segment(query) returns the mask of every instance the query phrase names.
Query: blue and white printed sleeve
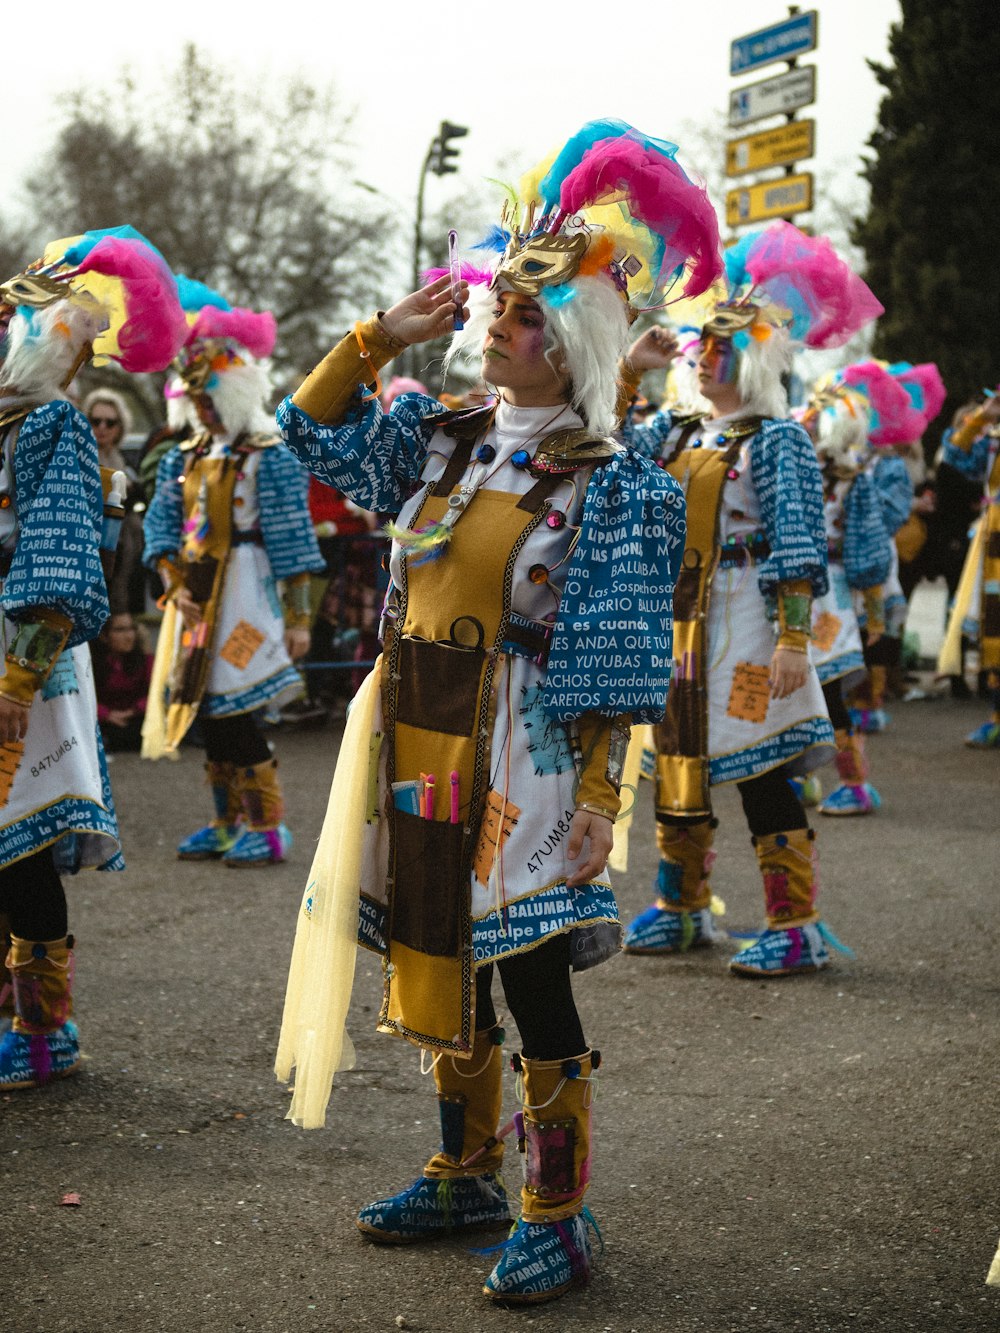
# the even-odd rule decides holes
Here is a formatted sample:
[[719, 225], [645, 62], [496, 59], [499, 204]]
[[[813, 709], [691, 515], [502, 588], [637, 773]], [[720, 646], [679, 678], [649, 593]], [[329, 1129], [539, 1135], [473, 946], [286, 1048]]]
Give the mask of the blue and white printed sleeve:
[[316, 478], [346, 495], [360, 507], [378, 513], [398, 513], [419, 476], [435, 429], [435, 419], [449, 410], [437, 400], [417, 393], [399, 395], [386, 414], [378, 399], [364, 400], [359, 386], [353, 405], [338, 425], [319, 424], [287, 397], [278, 407], [277, 420], [288, 448]]
[[155, 492], [149, 506], [144, 523], [144, 544], [143, 562], [147, 567], [155, 569], [158, 560], [165, 555], [174, 556], [180, 549], [183, 524], [183, 486], [180, 480], [184, 470], [184, 454], [179, 447], [174, 447], [162, 458], [157, 471]]
[[0, 597], [2, 612], [15, 621], [39, 606], [55, 609], [73, 622], [67, 646], [71, 648], [95, 637], [110, 612], [99, 550], [104, 507], [96, 443], [85, 417], [66, 400], [49, 402], [33, 410], [22, 422], [14, 449], [18, 526], [16, 551]]
[[822, 596], [828, 589], [827, 559], [822, 478], [812, 442], [801, 426], [787, 419], [765, 419], [749, 445], [751, 474], [760, 504], [762, 526], [770, 547], [770, 555], [757, 567], [760, 592], [766, 597], [775, 593], [779, 585], [790, 581], [809, 580], [814, 596]]
[[326, 566], [320, 552], [308, 506], [308, 485], [305, 471], [297, 460], [281, 445], [274, 445], [261, 451], [257, 474], [260, 523], [265, 548], [273, 574], [278, 579], [286, 579], [302, 573], [322, 573]]
[[970, 480], [980, 483], [984, 482], [992, 442], [989, 436], [981, 435], [974, 441], [968, 450], [961, 449], [953, 443], [953, 430], [944, 432], [941, 459]]
[[879, 493], [872, 477], [863, 472], [855, 478], [845, 498], [843, 509], [843, 563], [848, 586], [854, 589], [863, 590], [881, 585], [890, 573], [892, 540], [885, 523]]
[[661, 410], [642, 423], [633, 421], [631, 409], [626, 415], [621, 428], [621, 437], [626, 444], [638, 454], [649, 459], [658, 459], [662, 454], [665, 444], [674, 424], [674, 414], [668, 410]]
[[914, 495], [914, 487], [904, 461], [897, 454], [880, 455], [876, 460], [871, 474], [881, 507], [884, 522], [890, 536], [894, 535], [910, 517]]

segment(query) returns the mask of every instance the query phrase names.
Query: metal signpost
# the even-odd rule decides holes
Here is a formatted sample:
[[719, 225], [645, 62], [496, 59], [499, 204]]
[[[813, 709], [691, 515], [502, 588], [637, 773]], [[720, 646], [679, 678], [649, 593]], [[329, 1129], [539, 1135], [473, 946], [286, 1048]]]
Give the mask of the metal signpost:
[[733, 40], [730, 47], [730, 73], [736, 77], [780, 60], [789, 62], [786, 72], [732, 90], [729, 106], [729, 125], [735, 129], [774, 116], [785, 116], [785, 123], [729, 140], [726, 155], [726, 173], [730, 178], [784, 166], [784, 176], [750, 182], [727, 192], [726, 218], [729, 229], [777, 218], [789, 219], [813, 207], [813, 173], [795, 171], [795, 165], [815, 153], [815, 120], [795, 120], [795, 111], [815, 101], [815, 66], [797, 67], [797, 57], [816, 49], [818, 37], [818, 11], [799, 12], [798, 6], [790, 5], [788, 18]]

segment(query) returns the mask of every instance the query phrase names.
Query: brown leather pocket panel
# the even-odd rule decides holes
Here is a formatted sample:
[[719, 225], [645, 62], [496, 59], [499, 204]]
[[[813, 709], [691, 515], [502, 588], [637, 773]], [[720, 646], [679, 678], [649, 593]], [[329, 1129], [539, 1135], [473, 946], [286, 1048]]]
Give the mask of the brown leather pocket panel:
[[463, 826], [442, 821], [427, 820], [397, 809], [394, 813], [396, 862], [390, 937], [418, 952], [434, 956], [457, 957], [460, 949], [462, 909], [465, 892], [461, 871]]
[[210, 598], [219, 561], [212, 557], [205, 557], [197, 561], [186, 563], [183, 567], [183, 576], [185, 585], [192, 598], [201, 605], [207, 604]]
[[405, 724], [450, 735], [472, 736], [476, 723], [485, 653], [478, 648], [468, 649], [401, 637], [398, 669], [400, 678], [396, 719]]

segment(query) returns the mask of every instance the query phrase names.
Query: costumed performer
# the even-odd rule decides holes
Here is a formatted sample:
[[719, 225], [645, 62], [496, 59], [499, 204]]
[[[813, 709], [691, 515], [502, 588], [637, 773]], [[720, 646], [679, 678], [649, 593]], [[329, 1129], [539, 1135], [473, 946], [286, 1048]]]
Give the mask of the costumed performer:
[[98, 447], [85, 417], [65, 397], [75, 373], [92, 358], [113, 358], [127, 371], [163, 370], [177, 350], [186, 330], [174, 279], [162, 257], [130, 227], [53, 242], [40, 260], [0, 286], [0, 587], [5, 662], [0, 687], [0, 925], [10, 944], [0, 976], [0, 1002], [9, 1001], [13, 1022], [0, 1043], [0, 1090], [31, 1087], [74, 1071], [80, 1061], [78, 1032], [72, 1017], [73, 936], [68, 935], [67, 899], [60, 875], [88, 867], [123, 869], [118, 828], [100, 735], [88, 640], [96, 636], [108, 614], [107, 584], [124, 507], [125, 476], [99, 466]]
[[[693, 416], [661, 412], [642, 425], [626, 424], [626, 438], [681, 481], [687, 501], [688, 537], [675, 597], [675, 663], [666, 719], [655, 729], [657, 838], [661, 855], [655, 903], [631, 923], [625, 935], [627, 952], [668, 954], [721, 939], [711, 919], [709, 871], [715, 856], [711, 786], [737, 782], [763, 879], [767, 924], [761, 935], [729, 964], [741, 976], [786, 976], [827, 966], [832, 937], [816, 911], [816, 854], [804, 807], [787, 778], [807, 773], [831, 757], [834, 738], [818, 677], [809, 657], [812, 599], [828, 589], [822, 481], [811, 440], [791, 419], [781, 377], [790, 370], [793, 346], [838, 347], [882, 309], [862, 281], [838, 258], [827, 240], [808, 237], [781, 221], [747, 236], [726, 251], [727, 288], [703, 327], [697, 364], [700, 393], [709, 406]], [[638, 369], [669, 365], [677, 347], [673, 335], [653, 329], [636, 342], [629, 356]]]
[[[505, 1303], [549, 1300], [586, 1277], [592, 1260], [583, 1200], [591, 1175], [591, 1106], [600, 1054], [587, 1045], [572, 993], [570, 973], [600, 963], [619, 949], [618, 911], [606, 871], [630, 726], [662, 717], [668, 687], [673, 583], [683, 542], [683, 507], [678, 484], [611, 437], [620, 416], [617, 362], [626, 344], [632, 306], [687, 270], [686, 288], [701, 291], [719, 272], [717, 222], [709, 201], [673, 161], [674, 150], [618, 122], [591, 122], [510, 195], [500, 225], [484, 243], [485, 267], [461, 269], [474, 288], [448, 354], [473, 357], [496, 400], [484, 408], [453, 413], [424, 395], [401, 395], [386, 416], [378, 400], [378, 371], [406, 347], [448, 333], [466, 290], [457, 269], [354, 329], [278, 411], [287, 441], [309, 468], [369, 510], [397, 511], [381, 665], [354, 702], [347, 728], [366, 696], [372, 720], [353, 745], [361, 795], [349, 829], [338, 792], [353, 755], [345, 737], [324, 832], [300, 918], [276, 1069], [282, 1078], [298, 1066], [291, 1119], [321, 1124], [343, 1028], [312, 1008], [330, 949], [321, 945], [337, 900], [323, 848], [358, 848], [341, 877], [346, 967], [351, 976], [360, 887], [360, 943], [383, 956], [384, 995], [378, 1027], [432, 1051], [444, 1139], [412, 1187], [361, 1209], [357, 1225], [373, 1240], [409, 1243], [510, 1219], [499, 1174], [502, 1156], [501, 1041], [490, 985], [496, 967], [523, 1047], [516, 1056], [519, 1144], [527, 1153], [519, 1219], [483, 1289]], [[317, 1059], [332, 1024], [338, 1040]]]
[[[177, 367], [201, 427], [163, 455], [145, 522], [145, 564], [158, 570], [165, 585], [166, 613], [159, 640], [143, 736], [143, 756], [154, 759], [176, 750], [197, 716], [204, 738], [214, 818], [180, 842], [176, 853], [181, 860], [221, 859], [228, 868], [260, 867], [283, 861], [291, 845], [278, 769], [256, 715], [262, 707], [302, 693], [301, 677], [292, 663], [309, 651], [310, 575], [324, 568], [308, 511], [306, 473], [282, 445], [265, 405], [270, 383], [260, 359], [270, 355], [276, 338], [273, 315], [234, 307], [202, 284], [181, 276], [178, 287], [191, 324]], [[169, 681], [169, 698], [163, 708], [163, 683]]]
[[901, 417], [911, 414], [909, 397], [890, 375], [874, 361], [853, 366], [821, 382], [812, 393], [801, 423], [813, 440], [823, 477], [829, 589], [813, 601], [811, 651], [835, 734], [838, 785], [818, 806], [821, 814], [832, 816], [864, 815], [878, 810], [882, 799], [868, 779], [869, 769], [862, 736], [856, 731], [844, 694], [866, 680], [864, 649], [854, 598], [860, 597], [867, 615], [868, 644], [875, 645], [885, 626], [883, 587], [892, 565], [892, 541], [869, 467], [872, 449], [889, 444], [887, 437]]
[[979, 645], [980, 672], [984, 672], [991, 699], [991, 717], [966, 737], [966, 745], [976, 749], [1000, 749], [1000, 392], [986, 392], [985, 401], [971, 408], [960, 422], [944, 435], [942, 461], [967, 477], [983, 485], [982, 516], [977, 520], [958, 586], [938, 664], [938, 673], [955, 677], [961, 673], [963, 636]]

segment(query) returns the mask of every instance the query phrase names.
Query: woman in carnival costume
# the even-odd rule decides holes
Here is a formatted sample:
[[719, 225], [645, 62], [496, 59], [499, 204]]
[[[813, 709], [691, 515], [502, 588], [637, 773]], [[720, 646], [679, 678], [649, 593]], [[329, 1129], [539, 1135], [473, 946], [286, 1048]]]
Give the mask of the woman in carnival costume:
[[[200, 427], [162, 458], [145, 524], [145, 563], [160, 572], [165, 588], [166, 613], [158, 645], [142, 752], [153, 760], [177, 748], [197, 716], [205, 738], [207, 778], [215, 809], [214, 819], [179, 843], [177, 854], [183, 860], [221, 859], [228, 867], [257, 867], [284, 861], [291, 844], [277, 767], [256, 717], [260, 708], [301, 691], [301, 679], [292, 662], [309, 651], [310, 574], [323, 568], [307, 505], [306, 474], [282, 446], [265, 407], [270, 382], [258, 359], [270, 356], [276, 335], [273, 315], [235, 308], [202, 284], [180, 277], [178, 286], [191, 326], [177, 366]], [[169, 697], [163, 709], [163, 686], [169, 682]]]
[[0, 1090], [32, 1087], [79, 1067], [79, 1041], [72, 1014], [73, 937], [68, 934], [67, 901], [60, 875], [88, 867], [123, 869], [117, 823], [100, 736], [88, 643], [108, 616], [106, 584], [124, 504], [125, 476], [99, 467], [98, 448], [86, 418], [64, 397], [78, 369], [93, 357], [115, 359], [127, 372], [162, 370], [178, 350], [185, 328], [173, 276], [160, 256], [129, 227], [52, 243], [38, 262], [0, 286], [0, 598], [6, 654], [0, 686], [0, 914], [9, 942], [5, 969], [0, 969], [0, 1000], [12, 999], [12, 1024], [0, 1043]]
[[[790, 420], [781, 376], [789, 371], [794, 341], [813, 347], [838, 347], [882, 308], [824, 240], [809, 238], [785, 222], [748, 235], [725, 252], [728, 289], [702, 330], [697, 366], [700, 391], [710, 408], [689, 416], [663, 411], [642, 426], [626, 426], [626, 438], [681, 481], [687, 500], [688, 538], [675, 598], [675, 664], [666, 720], [655, 729], [657, 838], [661, 855], [656, 902], [626, 930], [626, 951], [667, 954], [719, 939], [711, 919], [709, 873], [714, 858], [711, 786], [737, 782], [762, 874], [768, 925], [754, 943], [729, 964], [735, 973], [778, 977], [825, 967], [832, 937], [816, 911], [816, 857], [803, 805], [788, 780], [828, 761], [834, 738], [817, 675], [809, 659], [811, 601], [828, 587], [822, 482], [813, 447], [802, 427]], [[650, 330], [631, 350], [637, 369], [669, 364], [676, 347], [666, 331]]]
[[865, 659], [868, 670], [867, 680], [858, 688], [852, 701], [851, 718], [860, 732], [875, 733], [884, 730], [890, 720], [884, 706], [890, 676], [899, 674], [908, 603], [900, 579], [896, 535], [910, 519], [914, 500], [914, 485], [902, 452], [908, 452], [920, 440], [930, 421], [938, 414], [947, 394], [936, 366], [931, 363], [913, 364], [902, 362], [892, 364], [865, 362], [851, 368], [856, 375], [871, 375], [873, 366], [891, 376], [896, 385], [906, 393], [906, 402], [882, 424], [867, 466], [882, 510], [883, 520], [892, 540], [890, 568], [883, 587], [883, 630], [873, 636], [868, 633], [866, 608], [861, 601], [856, 607], [865, 640]]
[[1000, 749], [1000, 394], [987, 390], [984, 401], [970, 407], [956, 425], [945, 433], [942, 461], [983, 486], [983, 513], [977, 522], [963, 568], [938, 663], [938, 674], [955, 677], [961, 674], [963, 636], [978, 644], [980, 671], [985, 672], [992, 705], [990, 718], [966, 737], [966, 745], [979, 749]]
[[836, 737], [838, 785], [819, 805], [820, 814], [832, 816], [865, 815], [878, 809], [882, 799], [869, 781], [863, 742], [845, 702], [845, 692], [866, 680], [864, 646], [854, 599], [860, 598], [866, 614], [868, 647], [873, 650], [885, 628], [884, 586], [892, 565], [892, 539], [883, 517], [883, 507], [869, 469], [872, 450], [890, 445], [913, 415], [908, 395], [885, 370], [873, 361], [849, 367], [816, 387], [801, 421], [814, 443], [823, 475], [825, 529], [827, 542], [829, 590], [814, 600], [812, 612], [812, 655]]
[[[586, 1277], [592, 1259], [583, 1202], [591, 1171], [590, 1117], [599, 1053], [587, 1046], [572, 994], [570, 972], [600, 963], [619, 948], [617, 909], [606, 871], [630, 726], [662, 717], [668, 684], [672, 589], [683, 538], [683, 507], [677, 484], [611, 437], [619, 418], [618, 360], [627, 342], [631, 305], [688, 268], [687, 290], [702, 291], [719, 270], [717, 223], [710, 203], [673, 160], [674, 150], [618, 122], [591, 122], [509, 199], [500, 225], [481, 248], [492, 257], [485, 268], [460, 270], [472, 286], [467, 317], [459, 268], [354, 329], [278, 411], [286, 440], [308, 467], [369, 510], [396, 511], [382, 661], [354, 701], [296, 939], [276, 1070], [285, 1079], [298, 1066], [290, 1118], [309, 1126], [322, 1123], [333, 1071], [352, 1062], [342, 1029], [352, 973], [361, 889], [360, 942], [383, 956], [384, 995], [379, 1027], [432, 1052], [444, 1140], [411, 1188], [362, 1209], [357, 1224], [371, 1240], [409, 1243], [510, 1219], [500, 1175], [504, 1137], [515, 1125], [527, 1159], [520, 1217], [483, 1289], [505, 1303], [548, 1300]], [[378, 401], [378, 371], [406, 347], [449, 332], [459, 319], [449, 355], [473, 358], [497, 398], [487, 407], [453, 413], [423, 395], [402, 395], [385, 415]], [[496, 966], [523, 1048], [513, 1059], [522, 1110], [501, 1132], [501, 1040], [491, 990]]]

